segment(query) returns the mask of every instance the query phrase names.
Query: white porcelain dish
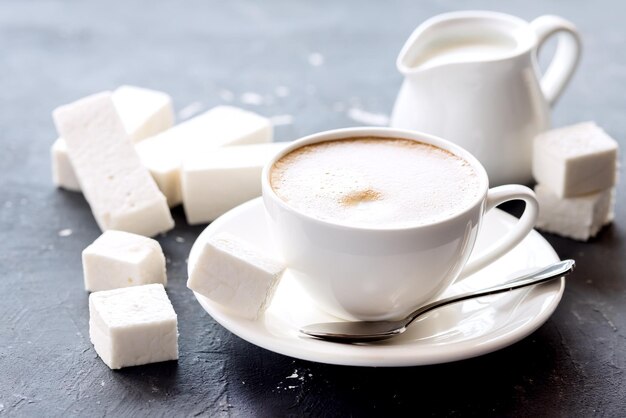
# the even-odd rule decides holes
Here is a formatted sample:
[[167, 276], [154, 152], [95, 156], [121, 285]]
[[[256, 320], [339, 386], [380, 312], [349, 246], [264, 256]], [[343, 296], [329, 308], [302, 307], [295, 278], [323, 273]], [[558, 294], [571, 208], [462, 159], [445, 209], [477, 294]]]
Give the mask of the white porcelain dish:
[[[317, 340], [300, 335], [299, 328], [304, 324], [335, 320], [332, 316], [319, 310], [287, 271], [268, 310], [257, 322], [240, 318], [221, 306], [196, 293], [202, 307], [221, 325], [246, 341], [274, 352], [301, 359], [322, 363], [359, 366], [414, 366], [449, 362], [479, 356], [508, 346], [526, 337], [542, 325], [555, 310], [563, 294], [565, 283], [564, 279], [509, 293], [472, 300], [445, 307], [426, 315], [415, 323], [402, 336], [376, 343], [348, 345]], [[443, 296], [500, 282], [522, 270], [560, 260], [552, 247], [538, 232], [532, 231], [516, 248], [489, 266], [448, 289]], [[263, 205], [260, 198], [246, 203], [228, 212], [207, 227], [194, 244], [189, 257], [189, 269], [192, 268], [202, 246], [210, 236], [223, 231], [228, 231], [270, 252], [275, 251], [267, 229]], [[486, 215], [476, 245], [478, 252], [503, 235], [515, 225], [517, 219], [496, 208]]]

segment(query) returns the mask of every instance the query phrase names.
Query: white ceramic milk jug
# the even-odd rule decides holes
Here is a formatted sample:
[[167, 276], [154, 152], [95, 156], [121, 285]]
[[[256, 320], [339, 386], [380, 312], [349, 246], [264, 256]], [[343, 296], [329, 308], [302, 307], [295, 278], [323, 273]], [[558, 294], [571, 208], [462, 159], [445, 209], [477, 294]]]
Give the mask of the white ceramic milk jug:
[[[496, 12], [469, 11], [448, 13], [431, 18], [418, 27], [404, 45], [397, 60], [397, 66], [405, 79], [396, 101], [391, 120], [391, 127], [421, 131], [436, 135], [456, 143], [474, 154], [486, 168], [492, 185], [508, 183], [526, 183], [531, 180], [532, 139], [538, 133], [550, 128], [550, 108], [558, 98], [570, 79], [578, 63], [581, 48], [579, 35], [573, 24], [557, 16], [542, 16], [529, 23], [516, 17]], [[542, 78], [537, 64], [537, 51], [554, 34], [559, 34], [555, 55]]]

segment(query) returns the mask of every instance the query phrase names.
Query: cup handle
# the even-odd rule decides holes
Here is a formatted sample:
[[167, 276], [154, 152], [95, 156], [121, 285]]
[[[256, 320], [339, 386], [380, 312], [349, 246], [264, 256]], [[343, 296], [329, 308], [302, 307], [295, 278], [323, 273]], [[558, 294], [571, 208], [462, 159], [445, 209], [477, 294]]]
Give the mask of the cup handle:
[[552, 106], [560, 96], [573, 75], [579, 61], [582, 46], [580, 36], [574, 24], [560, 17], [552, 15], [545, 15], [537, 18], [530, 23], [531, 28], [533, 29], [537, 37], [537, 46], [534, 52], [537, 54], [539, 50], [552, 35], [558, 34], [558, 44], [553, 58], [541, 80], [541, 89], [549, 105]]
[[523, 240], [533, 228], [537, 218], [539, 207], [535, 194], [532, 190], [527, 187], [519, 185], [505, 185], [490, 189], [487, 194], [485, 212], [486, 212], [507, 201], [514, 200], [523, 200], [526, 205], [523, 214], [513, 229], [507, 234], [470, 262], [465, 265], [460, 274], [457, 282], [485, 267], [511, 250]]

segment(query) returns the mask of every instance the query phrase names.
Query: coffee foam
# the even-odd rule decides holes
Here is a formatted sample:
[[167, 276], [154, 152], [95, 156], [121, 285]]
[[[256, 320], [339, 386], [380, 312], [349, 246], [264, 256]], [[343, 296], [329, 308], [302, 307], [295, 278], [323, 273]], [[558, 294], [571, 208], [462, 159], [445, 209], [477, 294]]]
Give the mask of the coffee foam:
[[480, 179], [473, 167], [465, 160], [441, 148], [411, 140], [390, 138], [365, 137], [323, 142], [298, 148], [279, 159], [271, 169], [270, 180], [272, 188], [281, 199], [299, 211], [320, 219], [341, 224], [357, 226], [390, 227], [405, 225], [419, 225], [432, 223], [458, 213], [471, 205], [481, 193]]

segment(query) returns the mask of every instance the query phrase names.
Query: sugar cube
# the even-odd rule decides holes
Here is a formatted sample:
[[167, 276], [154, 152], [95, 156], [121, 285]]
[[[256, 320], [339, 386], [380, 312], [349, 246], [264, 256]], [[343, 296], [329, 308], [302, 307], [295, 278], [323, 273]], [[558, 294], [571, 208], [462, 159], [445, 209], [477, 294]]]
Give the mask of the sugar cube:
[[101, 230], [115, 229], [150, 236], [171, 229], [174, 225], [166, 200], [147, 170], [142, 164], [113, 104], [110, 91], [86, 97], [70, 104], [57, 108], [53, 113], [54, 121], [61, 136], [65, 138], [70, 157], [86, 199], [90, 205], [95, 218]]
[[539, 203], [539, 214], [536, 224], [538, 229], [579, 240], [585, 241], [595, 236], [602, 227], [613, 220], [614, 195], [615, 190], [611, 189], [571, 198], [560, 198], [547, 186], [539, 184], [535, 188], [536, 197]]
[[120, 231], [109, 230], [105, 232], [82, 252], [82, 259], [85, 287], [87, 291], [98, 291], [154, 283], [167, 284], [165, 258], [159, 243], [153, 239], [139, 235]]
[[261, 195], [261, 173], [264, 166], [269, 159], [285, 147], [288, 143], [268, 143], [264, 144], [233, 146], [190, 154], [183, 160], [181, 181], [183, 204], [188, 223], [193, 224], [210, 222], [232, 208], [253, 198]]
[[617, 174], [617, 163], [618, 143], [593, 122], [586, 122], [542, 133], [535, 138], [533, 146], [533, 174], [537, 182], [549, 188], [559, 197], [573, 197], [611, 188], [615, 185]]
[[[165, 93], [133, 86], [121, 86], [112, 93], [112, 99], [121, 119], [126, 131], [135, 143], [169, 128], [173, 125], [174, 117], [171, 97]], [[56, 186], [72, 191], [80, 191], [80, 185], [76, 176], [67, 151], [67, 147], [63, 138], [57, 138], [53, 144], [51, 149], [53, 181]]]
[[269, 304], [285, 267], [281, 262], [272, 259], [239, 238], [227, 233], [222, 233], [214, 237], [207, 242], [191, 272], [187, 284], [190, 289], [220, 304], [235, 313], [249, 319], [257, 319]]
[[272, 137], [272, 125], [268, 119], [251, 112], [228, 106], [218, 106], [202, 114], [181, 123], [168, 130], [139, 143], [137, 149], [143, 164], [149, 169], [153, 177], [167, 198], [169, 205], [174, 206], [182, 202], [180, 171], [183, 160], [186, 155], [191, 155], [205, 150], [227, 145], [240, 145], [257, 143], [270, 142]]
[[89, 327], [90, 339], [97, 353], [107, 366], [113, 369], [178, 359], [178, 343], [177, 316], [163, 286], [158, 283], [91, 293], [89, 299]]

